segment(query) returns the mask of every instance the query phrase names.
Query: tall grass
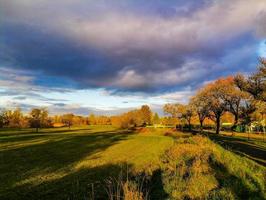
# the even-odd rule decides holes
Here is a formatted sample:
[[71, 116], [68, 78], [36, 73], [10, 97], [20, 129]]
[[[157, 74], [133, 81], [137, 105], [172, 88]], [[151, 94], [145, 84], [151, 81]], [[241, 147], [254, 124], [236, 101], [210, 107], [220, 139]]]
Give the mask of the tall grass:
[[[106, 198], [109, 200], [148, 200], [148, 192], [146, 186], [145, 187], [146, 176], [135, 176], [129, 175], [129, 173], [128, 168], [125, 174], [123, 168], [121, 168], [120, 174], [116, 177], [110, 177], [106, 179], [105, 179], [103, 188], [105, 189], [106, 193]], [[89, 199], [94, 200], [96, 199], [94, 188], [93, 184], [92, 186], [92, 190], [89, 196]]]
[[210, 141], [207, 137], [195, 136], [187, 139], [179, 139], [165, 154], [162, 159], [162, 163], [161, 167], [163, 178], [164, 188], [169, 195], [171, 199], [266, 199], [266, 195], [265, 191], [266, 185], [266, 172], [265, 168], [245, 158], [240, 157], [226, 150]]

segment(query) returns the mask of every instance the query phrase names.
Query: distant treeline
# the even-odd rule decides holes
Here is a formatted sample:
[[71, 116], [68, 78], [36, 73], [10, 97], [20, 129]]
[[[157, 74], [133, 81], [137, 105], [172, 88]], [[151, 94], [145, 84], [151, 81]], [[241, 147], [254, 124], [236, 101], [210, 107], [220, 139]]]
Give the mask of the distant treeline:
[[61, 115], [49, 116], [49, 111], [45, 108], [35, 108], [31, 110], [27, 115], [23, 113], [19, 107], [13, 110], [2, 110], [0, 113], [0, 128], [6, 127], [9, 128], [29, 128], [27, 127], [36, 128], [37, 132], [39, 128], [58, 127], [66, 126], [70, 128], [73, 125], [77, 126], [84, 125], [111, 125], [122, 128], [129, 128], [138, 126], [142, 126], [151, 125], [155, 119], [159, 122], [159, 117], [157, 113], [153, 116], [152, 112], [148, 105], [144, 105], [139, 109], [133, 110], [123, 114], [115, 116], [98, 116], [91, 113], [88, 117], [82, 116], [78, 116], [71, 113]]

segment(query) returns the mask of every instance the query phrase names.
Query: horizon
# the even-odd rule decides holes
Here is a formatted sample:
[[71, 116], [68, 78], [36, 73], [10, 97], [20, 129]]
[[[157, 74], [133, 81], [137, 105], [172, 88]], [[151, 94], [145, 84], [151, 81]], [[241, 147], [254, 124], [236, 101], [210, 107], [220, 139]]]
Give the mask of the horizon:
[[259, 57], [266, 57], [266, 0], [245, 1], [237, 0], [233, 2], [228, 0], [220, 1], [211, 0], [189, 1], [179, 0], [166, 2], [158, 0], [151, 2], [130, 0], [126, 1], [73, 1], [75, 0], [49, 2], [42, 0], [35, 1], [31, 0], [15, 2], [0, 0], [1, 13], [0, 46], [0, 107], [14, 108], [19, 107], [26, 113], [33, 107], [46, 107], [52, 114], [59, 113], [73, 113], [77, 115], [101, 114], [110, 115], [119, 114], [146, 104], [161, 115], [163, 105], [167, 103], [185, 103], [194, 92], [205, 84], [218, 78], [233, 75], [237, 73], [249, 74], [256, 70]]

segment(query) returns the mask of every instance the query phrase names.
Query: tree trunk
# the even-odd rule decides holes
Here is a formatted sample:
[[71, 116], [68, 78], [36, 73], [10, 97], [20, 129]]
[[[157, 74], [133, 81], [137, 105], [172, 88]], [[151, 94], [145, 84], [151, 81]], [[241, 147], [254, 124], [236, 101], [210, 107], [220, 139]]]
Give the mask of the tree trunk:
[[38, 133], [39, 129], [40, 128], [36, 127], [36, 133]]
[[188, 120], [189, 131], [191, 131], [191, 120]]
[[234, 114], [234, 123], [232, 127], [230, 128], [233, 133], [238, 123], [238, 114]]
[[238, 114], [237, 114], [233, 117], [235, 117], [234, 121], [234, 125], [235, 127], [238, 123]]
[[220, 115], [216, 117], [216, 134], [219, 134], [220, 128], [220, 118], [221, 116]]
[[203, 120], [200, 120], [200, 133], [204, 132], [203, 131]]

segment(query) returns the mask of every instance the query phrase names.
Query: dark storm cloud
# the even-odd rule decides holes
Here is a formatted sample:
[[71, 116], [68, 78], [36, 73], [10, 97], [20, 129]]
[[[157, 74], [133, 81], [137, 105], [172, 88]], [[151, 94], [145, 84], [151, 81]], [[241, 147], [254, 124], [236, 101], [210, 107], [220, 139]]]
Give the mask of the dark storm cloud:
[[[31, 84], [49, 87], [80, 89], [89, 88], [106, 88], [115, 93], [132, 92], [164, 92], [174, 90], [182, 90], [186, 87], [195, 87], [204, 81], [239, 71], [249, 71], [251, 63], [253, 64], [256, 50], [254, 44], [258, 43], [264, 32], [264, 28], [259, 28], [266, 9], [266, 4], [264, 0], [248, 1], [233, 1], [226, 0], [222, 2], [209, 0], [203, 1], [152, 1], [117, 1], [113, 2], [99, 1], [92, 2], [78, 1], [56, 1], [52, 3], [45, 1], [10, 2], [1, 0], [1, 4], [4, 9], [0, 39], [4, 42], [0, 45], [1, 51], [0, 55], [1, 65], [21, 70], [27, 70], [33, 73], [34, 79]], [[245, 61], [243, 66], [243, 57]]]

